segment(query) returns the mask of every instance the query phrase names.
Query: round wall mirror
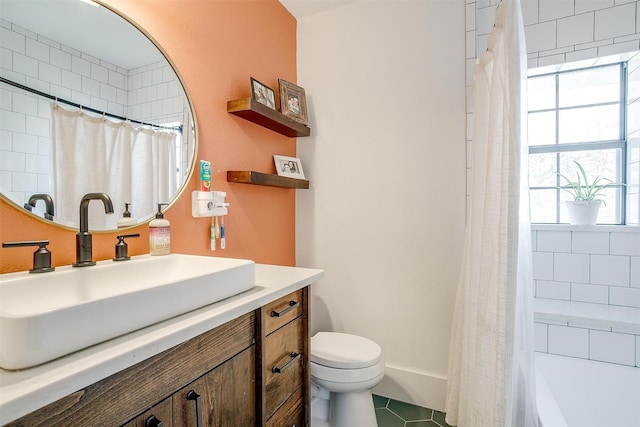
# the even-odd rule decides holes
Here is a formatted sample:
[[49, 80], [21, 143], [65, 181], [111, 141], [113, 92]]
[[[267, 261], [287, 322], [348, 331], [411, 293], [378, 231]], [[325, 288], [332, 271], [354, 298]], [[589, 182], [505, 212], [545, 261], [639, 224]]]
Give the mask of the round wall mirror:
[[[153, 217], [160, 203], [171, 204], [181, 193], [192, 171], [196, 146], [195, 118], [185, 89], [178, 75], [159, 47], [133, 24], [103, 5], [87, 0], [0, 0], [0, 193], [24, 212], [63, 227], [78, 228], [79, 204], [83, 195], [89, 193], [106, 193], [112, 201], [115, 215], [105, 215], [102, 203], [90, 203], [89, 226], [91, 230], [114, 230], [121, 224], [132, 225], [142, 223]], [[131, 215], [122, 220], [126, 205]]]

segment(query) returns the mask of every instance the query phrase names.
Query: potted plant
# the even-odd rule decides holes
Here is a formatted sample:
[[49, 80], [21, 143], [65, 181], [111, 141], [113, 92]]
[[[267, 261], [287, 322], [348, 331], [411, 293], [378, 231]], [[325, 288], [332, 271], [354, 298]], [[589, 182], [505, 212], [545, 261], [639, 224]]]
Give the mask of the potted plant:
[[[598, 176], [590, 182], [582, 165], [578, 162], [574, 161], [578, 169], [576, 173], [577, 177], [576, 182], [557, 172], [556, 173], [567, 182], [566, 186], [559, 187], [573, 195], [574, 200], [565, 201], [571, 225], [595, 225], [600, 207], [605, 201], [597, 197], [606, 188], [617, 185], [625, 185], [621, 183], [615, 183], [608, 179]], [[608, 182], [603, 184], [604, 181]]]

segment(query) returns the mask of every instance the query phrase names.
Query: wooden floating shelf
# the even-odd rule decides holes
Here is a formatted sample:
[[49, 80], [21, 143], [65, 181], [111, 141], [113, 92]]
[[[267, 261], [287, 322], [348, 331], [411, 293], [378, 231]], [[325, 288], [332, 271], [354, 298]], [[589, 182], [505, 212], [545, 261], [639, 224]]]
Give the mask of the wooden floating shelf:
[[244, 98], [227, 102], [227, 112], [230, 113], [286, 136], [291, 137], [305, 137], [310, 135], [311, 131], [309, 127], [288, 117], [281, 113], [262, 104], [251, 98]]
[[227, 171], [227, 182], [250, 184], [276, 187], [302, 189], [309, 189], [309, 181], [307, 180], [284, 177], [273, 174], [269, 174], [252, 171]]

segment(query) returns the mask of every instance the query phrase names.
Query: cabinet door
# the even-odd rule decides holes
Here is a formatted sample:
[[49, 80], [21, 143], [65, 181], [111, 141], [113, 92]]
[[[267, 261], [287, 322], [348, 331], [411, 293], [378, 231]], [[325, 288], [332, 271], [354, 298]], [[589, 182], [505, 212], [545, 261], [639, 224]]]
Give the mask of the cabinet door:
[[173, 417], [172, 398], [169, 397], [142, 414], [138, 416], [129, 422], [123, 425], [123, 427], [173, 427]]
[[179, 427], [228, 427], [251, 426], [255, 425], [256, 414], [255, 385], [255, 348], [252, 346], [187, 386], [173, 395], [173, 404], [174, 426]]

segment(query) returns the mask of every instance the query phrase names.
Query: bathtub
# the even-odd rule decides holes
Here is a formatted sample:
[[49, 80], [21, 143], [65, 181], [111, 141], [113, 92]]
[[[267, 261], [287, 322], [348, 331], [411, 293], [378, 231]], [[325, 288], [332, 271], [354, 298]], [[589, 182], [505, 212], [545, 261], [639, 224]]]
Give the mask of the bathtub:
[[640, 427], [640, 368], [542, 353], [536, 353], [536, 379], [538, 411], [542, 427]]

